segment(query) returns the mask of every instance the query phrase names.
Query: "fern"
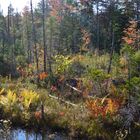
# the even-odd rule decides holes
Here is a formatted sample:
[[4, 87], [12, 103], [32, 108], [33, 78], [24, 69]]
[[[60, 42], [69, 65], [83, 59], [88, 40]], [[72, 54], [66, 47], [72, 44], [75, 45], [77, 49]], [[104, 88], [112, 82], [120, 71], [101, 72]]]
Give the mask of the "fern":
[[1, 96], [0, 99], [0, 103], [3, 107], [5, 111], [5, 112], [10, 113], [13, 111], [18, 111], [18, 98], [16, 94], [17, 93], [12, 92], [14, 91], [9, 90], [8, 89], [7, 94], [6, 96]]
[[36, 109], [39, 103], [39, 98], [40, 98], [39, 94], [35, 93], [37, 92], [25, 90], [21, 93], [22, 103], [23, 107], [25, 110]]
[[4, 88], [0, 90], [0, 95], [2, 95], [4, 93], [5, 89]]

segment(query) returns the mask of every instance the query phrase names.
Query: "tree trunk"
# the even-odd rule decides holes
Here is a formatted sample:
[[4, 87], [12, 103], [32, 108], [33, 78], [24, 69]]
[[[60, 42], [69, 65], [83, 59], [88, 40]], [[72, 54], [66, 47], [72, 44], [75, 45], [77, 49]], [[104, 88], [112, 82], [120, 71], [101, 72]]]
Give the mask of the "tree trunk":
[[100, 48], [99, 43], [100, 39], [99, 34], [100, 34], [99, 29], [99, 1], [97, 0], [97, 5], [96, 6], [97, 10], [96, 8], [97, 12], [97, 16], [96, 14], [97, 18], [97, 49], [99, 52]]
[[5, 49], [5, 35], [3, 30], [2, 33], [2, 49], [3, 55], [2, 53], [2, 58], [4, 61]]
[[115, 47], [114, 42], [115, 37], [114, 36], [114, 31], [113, 29], [112, 36], [112, 42], [111, 47], [110, 58], [109, 63], [108, 72], [107, 73], [109, 74], [111, 70], [112, 62], [114, 51]]
[[27, 42], [27, 51], [28, 49], [27, 53], [28, 57], [28, 62], [29, 64], [32, 63], [32, 54], [31, 49], [30, 38], [28, 25], [27, 18], [26, 16], [26, 28]]
[[43, 29], [42, 27], [43, 31], [43, 41], [44, 55], [44, 72], [46, 72], [46, 63], [47, 53], [46, 40], [46, 36], [45, 23], [45, 2], [46, 1], [42, 0], [42, 19]]
[[32, 20], [32, 37], [34, 45], [34, 51], [36, 64], [37, 75], [39, 72], [39, 67], [38, 60], [39, 62], [38, 57], [37, 47], [36, 40], [36, 33], [34, 20], [33, 9], [32, 4], [32, 0], [30, 0], [31, 16]]

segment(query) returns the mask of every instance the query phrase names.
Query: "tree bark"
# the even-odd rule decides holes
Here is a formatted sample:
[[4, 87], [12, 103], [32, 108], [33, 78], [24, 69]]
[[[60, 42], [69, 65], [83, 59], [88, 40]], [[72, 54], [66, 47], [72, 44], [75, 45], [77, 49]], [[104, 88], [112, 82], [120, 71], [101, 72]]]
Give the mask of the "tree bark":
[[34, 17], [32, 4], [32, 0], [30, 0], [31, 16], [32, 20], [32, 37], [34, 45], [34, 51], [36, 64], [37, 75], [39, 72], [39, 66], [38, 61], [39, 63], [38, 56], [37, 48], [36, 39], [36, 32], [35, 28]]
[[114, 51], [115, 47], [114, 42], [115, 38], [114, 31], [113, 29], [112, 36], [112, 42], [111, 47], [110, 58], [109, 63], [108, 72], [107, 73], [109, 74], [111, 70], [112, 62]]
[[43, 31], [43, 41], [44, 55], [44, 72], [48, 71], [46, 70], [46, 66], [47, 52], [46, 40], [46, 36], [45, 23], [45, 2], [46, 1], [42, 0], [42, 19], [43, 29], [42, 27]]

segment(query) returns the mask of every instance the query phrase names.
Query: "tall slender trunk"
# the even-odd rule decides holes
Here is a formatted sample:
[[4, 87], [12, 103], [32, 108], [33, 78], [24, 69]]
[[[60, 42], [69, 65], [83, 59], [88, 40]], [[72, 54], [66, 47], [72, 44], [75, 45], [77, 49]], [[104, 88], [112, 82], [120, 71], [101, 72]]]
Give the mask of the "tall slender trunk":
[[27, 50], [28, 58], [28, 63], [31, 63], [32, 61], [32, 57], [31, 46], [30, 41], [30, 37], [29, 33], [30, 35], [29, 31], [27, 19], [27, 16], [26, 18], [26, 22], [25, 20], [26, 24], [25, 22], [26, 26], [26, 30], [27, 40], [27, 48], [28, 52]]
[[100, 49], [99, 43], [100, 39], [99, 34], [100, 36], [99, 25], [99, 0], [97, 0], [97, 5], [96, 6], [97, 10], [96, 8], [97, 12], [97, 16], [96, 14], [97, 18], [97, 48], [99, 52]]
[[7, 27], [8, 37], [10, 37], [10, 17], [9, 6], [8, 8], [8, 16], [7, 23]]
[[140, 12], [139, 14], [140, 6], [140, 2], [137, 0], [136, 3], [136, 17], [138, 22], [139, 18], [139, 16]]
[[109, 63], [108, 72], [107, 73], [109, 74], [111, 70], [112, 62], [114, 51], [115, 47], [114, 42], [115, 39], [114, 30], [112, 32], [112, 40], [111, 47], [110, 58]]
[[2, 50], [3, 54], [2, 58], [4, 61], [5, 49], [5, 35], [3, 30], [2, 32]]
[[51, 59], [52, 47], [52, 41], [53, 33], [52, 35], [53, 31], [53, 28], [51, 26], [50, 39], [50, 45], [49, 50], [50, 48], [49, 53], [49, 61], [48, 59], [49, 67], [49, 72], [52, 73], [52, 68]]
[[47, 51], [46, 40], [46, 36], [45, 23], [45, 2], [46, 1], [42, 0], [42, 19], [43, 29], [42, 27], [43, 31], [43, 40], [44, 54], [44, 72], [48, 71], [46, 69], [46, 65]]
[[16, 66], [15, 52], [16, 42], [16, 30], [14, 21], [14, 17], [13, 20], [13, 41], [12, 50], [12, 54], [13, 68], [13, 72]]
[[39, 63], [38, 56], [37, 48], [36, 39], [36, 33], [34, 20], [33, 9], [32, 4], [32, 0], [30, 0], [31, 16], [32, 20], [32, 37], [34, 45], [34, 51], [36, 64], [37, 75], [39, 72], [39, 64], [38, 61]]

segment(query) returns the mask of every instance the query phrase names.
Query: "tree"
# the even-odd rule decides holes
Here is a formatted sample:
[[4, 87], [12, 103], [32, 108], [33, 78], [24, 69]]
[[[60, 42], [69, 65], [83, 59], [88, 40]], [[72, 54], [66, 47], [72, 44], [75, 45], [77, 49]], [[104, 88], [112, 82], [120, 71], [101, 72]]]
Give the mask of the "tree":
[[31, 36], [32, 36], [31, 32], [32, 34], [31, 29], [32, 31], [31, 26], [32, 26], [30, 20], [31, 22], [31, 15], [29, 9], [30, 8], [26, 6], [23, 10], [23, 16], [22, 21], [23, 29], [24, 33], [23, 31], [23, 36], [24, 40], [23, 38], [25, 46], [27, 46], [27, 59], [29, 64], [31, 64], [33, 61], [33, 49], [31, 43]]
[[0, 49], [2, 53], [1, 55], [0, 53], [0, 60], [4, 60], [5, 54], [5, 46], [6, 38], [5, 40], [6, 32], [5, 33], [6, 29], [5, 19], [3, 15], [2, 11], [0, 11], [0, 44], [1, 42], [0, 46], [1, 44]]
[[42, 0], [42, 23], [43, 35], [43, 39], [44, 53], [44, 72], [46, 72], [46, 57], [47, 53], [46, 40], [46, 34], [45, 21], [45, 2], [46, 1]]
[[127, 45], [131, 46], [134, 50], [139, 50], [140, 46], [139, 48], [140, 44], [140, 31], [136, 28], [139, 28], [137, 26], [137, 24], [138, 26], [137, 21], [131, 20], [133, 21], [129, 21], [129, 24], [128, 29], [127, 27], [124, 31], [124, 35], [125, 34], [123, 38], [123, 42]]
[[38, 57], [37, 46], [36, 42], [37, 44], [36, 40], [37, 41], [36, 37], [36, 33], [34, 19], [34, 15], [33, 11], [32, 0], [30, 0], [31, 16], [32, 26], [32, 37], [34, 45], [34, 51], [36, 64], [37, 75], [39, 72], [39, 65], [38, 60], [39, 62]]

